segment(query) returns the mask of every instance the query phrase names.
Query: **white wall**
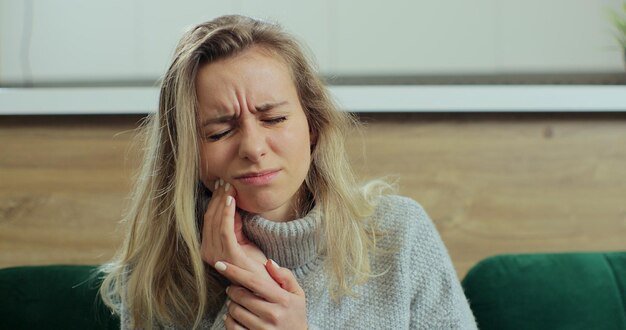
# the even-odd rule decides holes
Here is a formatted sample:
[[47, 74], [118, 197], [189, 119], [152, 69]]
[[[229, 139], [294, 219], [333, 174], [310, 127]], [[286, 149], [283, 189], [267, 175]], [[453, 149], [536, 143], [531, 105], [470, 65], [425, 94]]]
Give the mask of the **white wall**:
[[[276, 20], [307, 43], [317, 59], [323, 73], [336, 75], [453, 74], [525, 73], [544, 72], [623, 72], [622, 52], [612, 37], [612, 28], [607, 19], [606, 7], [619, 8], [620, 0], [393, 0], [386, 1], [340, 0], [295, 1], [291, 0], [191, 0], [183, 1], [147, 0], [126, 1], [122, 0], [95, 1], [85, 0], [0, 0], [0, 84], [12, 84], [26, 81], [41, 82], [155, 80], [165, 71], [177, 39], [187, 27], [223, 14], [238, 13]], [[27, 66], [21, 51], [27, 43], [28, 13], [32, 13], [32, 32]], [[32, 11], [24, 10], [32, 2]]]

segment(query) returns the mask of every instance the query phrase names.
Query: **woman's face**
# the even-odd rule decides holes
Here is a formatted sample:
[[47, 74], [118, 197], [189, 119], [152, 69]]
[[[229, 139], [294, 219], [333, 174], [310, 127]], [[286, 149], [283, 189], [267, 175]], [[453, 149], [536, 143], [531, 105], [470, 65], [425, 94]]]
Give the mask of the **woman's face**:
[[295, 196], [301, 187], [308, 172], [311, 160], [310, 148], [311, 140], [308, 123], [286, 64], [258, 47], [253, 47], [237, 55], [206, 64], [200, 68], [196, 78], [196, 91], [199, 105], [198, 114], [201, 137], [200, 141], [201, 179], [209, 189], [213, 189], [215, 181], [221, 179], [231, 184], [238, 191], [235, 198], [238, 207], [274, 221], [285, 221], [294, 216]]

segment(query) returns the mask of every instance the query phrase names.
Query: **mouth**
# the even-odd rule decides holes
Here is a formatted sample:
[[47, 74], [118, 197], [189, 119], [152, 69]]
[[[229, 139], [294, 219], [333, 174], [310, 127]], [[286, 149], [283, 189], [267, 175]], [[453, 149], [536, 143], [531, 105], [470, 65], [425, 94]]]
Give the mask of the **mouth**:
[[239, 176], [236, 176], [235, 179], [245, 184], [250, 185], [262, 185], [269, 184], [278, 174], [281, 170], [266, 170], [268, 171], [254, 172], [249, 172]]

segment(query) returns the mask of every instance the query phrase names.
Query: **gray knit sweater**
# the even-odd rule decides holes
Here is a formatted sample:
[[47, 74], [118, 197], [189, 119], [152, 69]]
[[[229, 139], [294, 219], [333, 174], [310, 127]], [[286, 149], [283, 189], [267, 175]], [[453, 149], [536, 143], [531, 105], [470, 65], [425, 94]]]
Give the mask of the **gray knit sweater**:
[[[251, 241], [255, 242], [268, 258], [275, 260], [280, 266], [289, 268], [294, 274], [306, 294], [308, 321], [311, 329], [476, 329], [476, 324], [446, 249], [432, 222], [421, 206], [411, 199], [397, 196], [385, 196], [381, 201], [373, 217], [379, 229], [386, 233], [378, 243], [383, 250], [396, 252], [371, 259], [373, 274], [384, 273], [355, 288], [358, 297], [344, 297], [337, 304], [331, 300], [324, 268], [324, 256], [317, 253], [316, 231], [320, 224], [315, 220], [314, 210], [303, 218], [283, 223], [274, 222], [255, 216], [244, 220], [244, 232]], [[204, 320], [203, 328], [224, 329], [222, 317], [226, 310], [224, 306], [214, 321]]]

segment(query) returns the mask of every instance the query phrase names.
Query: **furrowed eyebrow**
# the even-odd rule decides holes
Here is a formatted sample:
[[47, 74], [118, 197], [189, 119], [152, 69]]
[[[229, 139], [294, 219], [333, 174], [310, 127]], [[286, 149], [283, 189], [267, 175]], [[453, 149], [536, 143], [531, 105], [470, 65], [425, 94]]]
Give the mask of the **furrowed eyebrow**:
[[211, 124], [222, 123], [226, 123], [234, 120], [236, 116], [232, 115], [225, 115], [227, 116], [222, 116], [215, 118], [208, 119], [202, 122], [201, 127], [204, 127]]
[[[201, 128], [211, 124], [223, 123], [227, 123], [236, 120], [234, 115], [219, 116], [221, 117], [211, 118], [206, 120], [201, 123]], [[263, 104], [259, 106], [255, 107], [255, 111], [260, 112], [265, 112], [270, 110], [287, 104], [287, 101], [281, 101], [283, 102], [267, 103]]]
[[287, 101], [281, 101], [283, 102], [270, 103], [266, 103], [256, 107], [255, 110], [259, 112], [263, 112], [271, 110], [271, 109], [279, 107], [284, 105], [288, 103]]

